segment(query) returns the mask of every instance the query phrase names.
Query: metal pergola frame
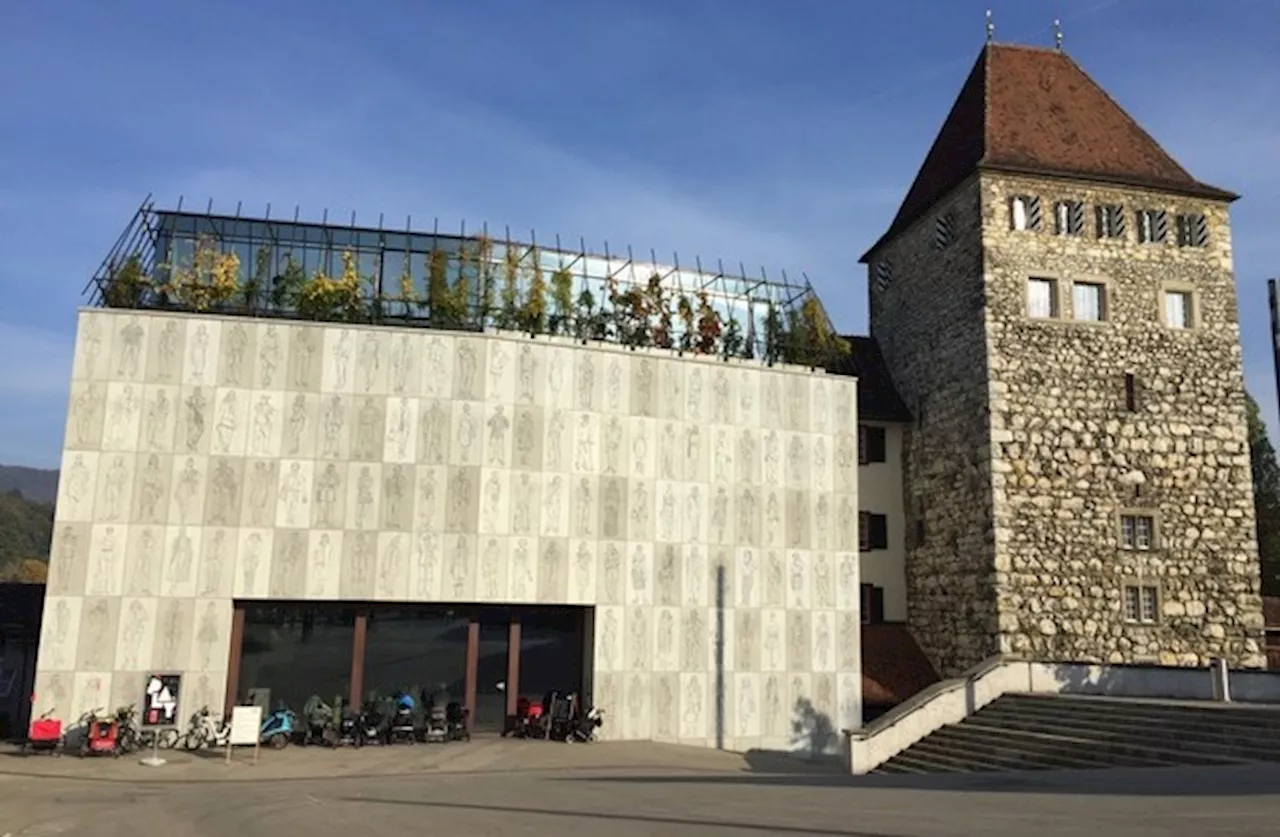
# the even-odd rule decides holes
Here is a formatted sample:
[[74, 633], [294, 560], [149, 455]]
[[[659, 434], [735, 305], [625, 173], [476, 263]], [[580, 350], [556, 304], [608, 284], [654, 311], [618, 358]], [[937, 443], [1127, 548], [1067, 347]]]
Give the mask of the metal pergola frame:
[[[202, 212], [185, 210], [181, 198], [175, 209], [160, 209], [148, 195], [84, 289], [91, 305], [108, 306], [108, 287], [127, 260], [135, 259], [152, 288], [133, 303], [137, 308], [182, 309], [155, 291], [201, 239], [239, 256], [242, 285], [259, 271], [258, 260], [265, 251], [272, 280], [278, 280], [287, 260], [292, 259], [309, 275], [319, 271], [331, 277], [341, 270], [341, 254], [351, 252], [361, 275], [375, 291], [365, 300], [371, 322], [443, 327], [416, 292], [425, 291], [427, 261], [435, 250], [445, 252], [450, 286], [467, 270], [472, 281], [466, 323], [450, 322], [446, 327], [476, 330], [503, 325], [501, 314], [490, 302], [511, 257], [524, 280], [518, 291], [523, 299], [530, 276], [569, 273], [575, 302], [588, 290], [603, 318], [608, 288], [620, 292], [645, 288], [655, 276], [664, 290], [675, 329], [688, 340], [675, 315], [677, 300], [707, 299], [725, 326], [736, 320], [742, 347], [731, 354], [746, 357], [771, 357], [765, 330], [771, 312], [777, 324], [796, 317], [807, 300], [817, 301], [824, 327], [835, 332], [806, 275], [794, 282], [784, 272], [772, 279], [762, 267], [758, 276], [750, 276], [740, 262], [736, 273], [717, 260], [714, 270], [705, 269], [700, 258], [694, 258], [692, 268], [682, 268], [678, 253], [665, 265], [651, 249], [648, 260], [638, 259], [629, 246], [623, 255], [613, 252], [606, 241], [603, 252], [590, 252], [582, 239], [571, 249], [555, 236], [551, 245], [540, 244], [533, 230], [525, 242], [513, 238], [508, 227], [499, 239], [490, 234], [487, 224], [469, 235], [464, 221], [456, 234], [441, 232], [437, 219], [428, 231], [415, 229], [410, 216], [402, 227], [390, 227], [380, 215], [376, 226], [359, 226], [354, 211], [346, 224], [331, 223], [327, 209], [319, 222], [302, 220], [296, 207], [291, 218], [273, 218], [270, 204], [261, 216], [245, 216], [239, 203], [233, 215], [214, 213], [212, 200]], [[211, 312], [269, 317], [298, 317], [298, 311], [274, 305], [255, 305], [250, 302], [214, 306]], [[407, 269], [415, 290], [414, 305], [400, 296], [400, 277]], [[592, 339], [623, 342], [607, 329], [591, 334]], [[475, 259], [478, 252], [487, 254], [482, 264]]]

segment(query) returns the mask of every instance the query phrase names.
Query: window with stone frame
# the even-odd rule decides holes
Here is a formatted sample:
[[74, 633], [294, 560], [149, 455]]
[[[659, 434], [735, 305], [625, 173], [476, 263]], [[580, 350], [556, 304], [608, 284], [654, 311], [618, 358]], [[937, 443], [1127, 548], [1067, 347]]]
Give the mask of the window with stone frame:
[[1177, 329], [1189, 329], [1193, 327], [1195, 321], [1194, 302], [1194, 294], [1191, 290], [1167, 289], [1163, 291], [1163, 309], [1162, 314], [1165, 325], [1170, 328]]
[[1040, 197], [1032, 195], [1017, 195], [1010, 199], [1010, 221], [1011, 229], [1018, 231], [1032, 231], [1039, 230], [1042, 224], [1042, 218]]
[[1167, 238], [1167, 213], [1161, 209], [1139, 209], [1137, 213], [1137, 231], [1139, 243], [1150, 244], [1163, 244]]
[[1106, 287], [1102, 282], [1074, 281], [1072, 285], [1072, 314], [1075, 321], [1088, 322], [1101, 322], [1106, 319], [1107, 311]]
[[1197, 213], [1179, 214], [1176, 218], [1177, 244], [1181, 247], [1203, 247], [1207, 246], [1209, 234], [1206, 215]]
[[1124, 206], [1117, 204], [1102, 204], [1095, 208], [1097, 238], [1124, 238], [1126, 232], [1125, 213]]
[[1124, 590], [1124, 618], [1127, 623], [1136, 624], [1155, 624], [1159, 618], [1159, 602], [1160, 596], [1158, 587], [1154, 585], [1125, 585]]
[[1049, 277], [1030, 277], [1027, 284], [1028, 316], [1039, 319], [1050, 319], [1059, 317], [1060, 311], [1057, 280]]
[[864, 511], [859, 511], [859, 543], [860, 551], [865, 552], [876, 550], [883, 550], [888, 548], [887, 528], [887, 515]]
[[1079, 236], [1084, 234], [1084, 206], [1082, 201], [1068, 199], [1057, 202], [1054, 207], [1055, 221], [1055, 234], [1061, 236]]
[[1150, 550], [1156, 548], [1156, 525], [1154, 515], [1149, 513], [1133, 512], [1122, 514], [1120, 518], [1120, 544], [1123, 549], [1142, 551]]
[[871, 426], [859, 424], [859, 464], [863, 465], [883, 463], [887, 462], [886, 439], [886, 429], [882, 427]]

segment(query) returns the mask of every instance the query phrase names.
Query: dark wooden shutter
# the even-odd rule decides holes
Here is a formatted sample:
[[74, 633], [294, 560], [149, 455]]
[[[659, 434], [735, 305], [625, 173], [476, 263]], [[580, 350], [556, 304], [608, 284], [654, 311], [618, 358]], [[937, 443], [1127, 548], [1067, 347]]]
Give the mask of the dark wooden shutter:
[[868, 540], [870, 549], [888, 549], [887, 526], [887, 517], [882, 514], [871, 514], [869, 517], [869, 527]]
[[883, 463], [887, 461], [886, 446], [886, 429], [882, 427], [868, 427], [866, 436], [867, 442], [867, 450], [866, 461], [872, 463]]
[[1032, 230], [1038, 230], [1041, 225], [1041, 218], [1042, 216], [1040, 198], [1037, 196], [1028, 196], [1025, 201], [1027, 225], [1027, 229]]
[[1208, 233], [1207, 220], [1204, 215], [1194, 215], [1191, 219], [1191, 242], [1193, 246], [1200, 247], [1206, 246], [1208, 241]]
[[1084, 206], [1082, 202], [1076, 201], [1070, 201], [1068, 204], [1068, 219], [1069, 233], [1073, 235], [1079, 235], [1083, 234], [1084, 226]]

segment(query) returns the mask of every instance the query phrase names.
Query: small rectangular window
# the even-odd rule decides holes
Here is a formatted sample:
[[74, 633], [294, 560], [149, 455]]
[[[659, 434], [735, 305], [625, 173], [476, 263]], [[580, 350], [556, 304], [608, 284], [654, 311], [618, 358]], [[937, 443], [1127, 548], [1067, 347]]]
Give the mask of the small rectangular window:
[[1034, 318], [1054, 318], [1059, 315], [1057, 286], [1057, 280], [1049, 278], [1030, 278], [1028, 282], [1028, 315]]
[[1159, 611], [1159, 592], [1157, 587], [1150, 585], [1130, 585], [1124, 587], [1124, 618], [1126, 622], [1134, 624], [1153, 624], [1158, 621]]
[[1096, 206], [1096, 225], [1098, 238], [1123, 238], [1126, 232], [1124, 206], [1116, 204], [1107, 204]]
[[1136, 378], [1134, 374], [1126, 372], [1124, 384], [1125, 408], [1127, 412], [1135, 412], [1137, 407], [1136, 400]]
[[1102, 283], [1084, 282], [1075, 282], [1072, 286], [1073, 315], [1075, 320], [1087, 322], [1102, 322], [1105, 318], [1105, 287]]
[[1153, 549], [1155, 538], [1155, 524], [1153, 516], [1141, 514], [1126, 514], [1121, 516], [1121, 546], [1125, 549], [1144, 551]]
[[861, 511], [859, 515], [859, 535], [860, 551], [884, 550], [888, 548], [887, 527], [887, 515]]
[[1011, 229], [1019, 231], [1038, 230], [1041, 225], [1041, 212], [1040, 199], [1036, 196], [1020, 195], [1012, 198], [1010, 203], [1011, 219]]
[[859, 463], [863, 465], [886, 462], [886, 428], [864, 425], [859, 425]]
[[1137, 212], [1138, 227], [1137, 231], [1139, 243], [1156, 244], [1165, 243], [1167, 236], [1167, 216], [1165, 210], [1144, 209]]
[[1165, 290], [1164, 295], [1164, 317], [1166, 326], [1176, 329], [1190, 329], [1193, 324], [1193, 294], [1189, 291], [1176, 291]]
[[1055, 206], [1055, 234], [1062, 236], [1078, 236], [1083, 234], [1084, 228], [1084, 208], [1082, 202], [1073, 200], [1059, 201]]
[[1176, 217], [1177, 233], [1177, 245], [1183, 247], [1206, 247], [1208, 242], [1208, 228], [1206, 216], [1202, 214], [1181, 214]]

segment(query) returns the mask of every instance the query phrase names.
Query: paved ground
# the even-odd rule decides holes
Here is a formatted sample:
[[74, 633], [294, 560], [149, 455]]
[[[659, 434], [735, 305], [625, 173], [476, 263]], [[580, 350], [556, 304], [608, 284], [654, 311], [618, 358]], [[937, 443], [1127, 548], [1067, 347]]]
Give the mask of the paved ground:
[[1280, 765], [1086, 773], [1072, 772], [914, 778], [883, 776], [855, 778], [800, 763], [653, 744], [601, 744], [578, 746], [494, 739], [463, 744], [332, 751], [295, 749], [264, 753], [256, 766], [241, 752], [229, 767], [216, 757], [171, 753], [163, 768], [143, 768], [134, 757], [116, 761], [0, 755], [0, 837], [152, 837], [254, 837], [356, 835], [371, 837], [574, 834], [578, 837], [797, 835], [840, 837], [967, 835], [1054, 837], [1058, 835], [1273, 835], [1280, 832]]

